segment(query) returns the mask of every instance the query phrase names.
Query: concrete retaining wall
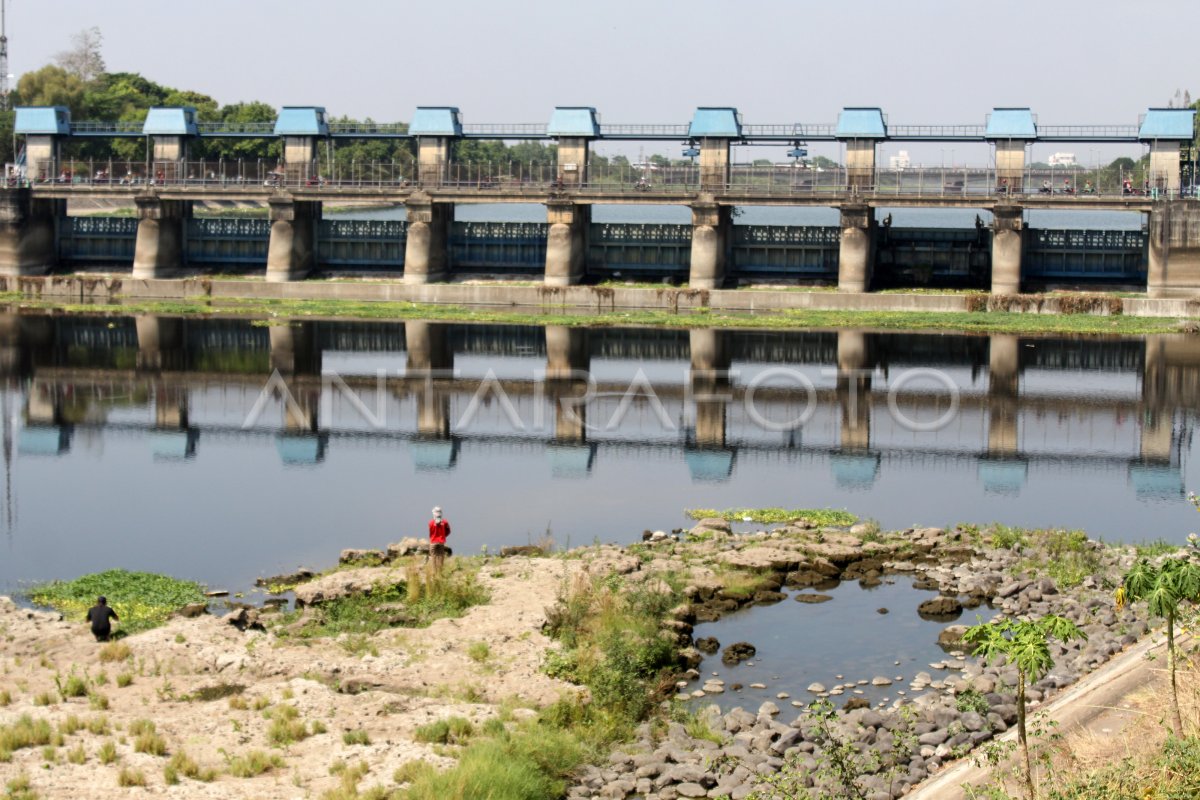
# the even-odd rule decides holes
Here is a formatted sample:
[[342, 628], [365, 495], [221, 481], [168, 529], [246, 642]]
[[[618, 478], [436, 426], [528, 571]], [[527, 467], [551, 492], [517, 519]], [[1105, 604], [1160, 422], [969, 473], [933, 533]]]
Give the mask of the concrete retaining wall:
[[[407, 285], [392, 281], [305, 281], [281, 283], [200, 278], [164, 279], [135, 279], [123, 276], [0, 277], [0, 292], [18, 293], [27, 298], [69, 303], [103, 304], [130, 300], [162, 300], [231, 299], [339, 300], [365, 302], [404, 302], [516, 308], [546, 308], [583, 311], [646, 310], [681, 312], [702, 309], [743, 312], [771, 312], [791, 310], [966, 312], [973, 301], [966, 295], [845, 293], [777, 290], [700, 290], [684, 288], [654, 288], [575, 286], [444, 284]], [[1123, 313], [1132, 317], [1200, 317], [1200, 299], [1122, 298]], [[1029, 297], [1030, 302], [1012, 304], [1012, 310], [1033, 313], [1059, 313], [1059, 300], [1053, 296]]]

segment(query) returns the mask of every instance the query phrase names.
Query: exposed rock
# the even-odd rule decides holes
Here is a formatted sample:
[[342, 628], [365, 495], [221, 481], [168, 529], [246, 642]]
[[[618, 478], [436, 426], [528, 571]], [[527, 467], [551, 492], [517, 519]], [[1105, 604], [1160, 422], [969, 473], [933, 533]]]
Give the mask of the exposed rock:
[[813, 682], [808, 686], [806, 690], [811, 693], [819, 694], [824, 693], [827, 691], [824, 685], [818, 682]]
[[955, 597], [950, 597], [942, 595], [922, 602], [918, 608], [918, 613], [923, 616], [938, 617], [947, 617], [960, 614], [962, 610], [962, 603]]
[[722, 534], [726, 536], [731, 535], [732, 531], [730, 522], [722, 518], [714, 517], [712, 518], [705, 518], [698, 521], [688, 533], [693, 536], [698, 536], [714, 534]]
[[339, 599], [350, 596], [370, 593], [375, 587], [396, 585], [401, 579], [403, 574], [393, 568], [385, 567], [369, 567], [335, 572], [304, 584], [295, 587], [294, 592], [298, 606], [314, 605]]
[[801, 592], [794, 595], [794, 600], [798, 602], [813, 604], [822, 603], [832, 600], [832, 596], [823, 594]]
[[872, 686], [889, 686], [893, 684], [892, 680], [884, 676], [875, 676], [871, 681]]
[[302, 568], [293, 573], [284, 574], [268, 577], [261, 577], [255, 580], [255, 585], [260, 587], [281, 586], [288, 586], [304, 582], [310, 580], [315, 576], [315, 572], [306, 568]]
[[859, 709], [870, 709], [870, 702], [862, 697], [852, 697], [846, 701], [844, 708], [847, 712]]
[[722, 652], [722, 662], [729, 664], [734, 664], [753, 657], [756, 653], [756, 648], [751, 644], [747, 642], [739, 642], [727, 646]]
[[723, 554], [719, 559], [726, 564], [738, 568], [752, 570], [770, 570], [782, 572], [795, 569], [804, 559], [801, 554], [793, 550], [769, 546], [752, 546], [739, 551]]
[[425, 553], [429, 552], [429, 544], [427, 540], [420, 539], [413, 537], [406, 537], [400, 541], [401, 542], [389, 544], [387, 550], [389, 560], [407, 556]]
[[339, 556], [339, 564], [344, 565], [353, 565], [367, 563], [375, 564], [381, 563], [387, 559], [387, 554], [385, 551], [376, 549], [360, 549], [348, 548], [342, 550]]
[[206, 614], [208, 610], [207, 604], [202, 602], [188, 603], [174, 613], [177, 617], [194, 618]]
[[720, 647], [720, 643], [716, 637], [702, 637], [695, 640], [695, 647], [703, 653], [708, 654], [716, 653]]
[[241, 608], [229, 613], [224, 618], [225, 622], [236, 627], [241, 631], [245, 631], [249, 629], [258, 630], [263, 630], [264, 628], [259, 618], [260, 615], [258, 610], [250, 608]]
[[962, 625], [951, 625], [943, 629], [939, 634], [937, 642], [941, 647], [955, 647], [962, 644], [962, 637], [968, 628], [968, 626]]
[[500, 555], [503, 558], [518, 556], [526, 556], [530, 557], [543, 556], [545, 553], [544, 549], [536, 545], [519, 545], [515, 546], [506, 546], [501, 548]]

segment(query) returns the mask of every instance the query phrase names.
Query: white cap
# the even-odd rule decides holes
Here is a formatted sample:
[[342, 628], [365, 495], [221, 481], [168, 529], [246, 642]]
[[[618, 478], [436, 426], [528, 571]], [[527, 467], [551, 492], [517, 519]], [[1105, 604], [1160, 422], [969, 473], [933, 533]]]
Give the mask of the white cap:
[[432, 510], [433, 515], [436, 516], [441, 516], [442, 512], [442, 508], [440, 507], [434, 507]]

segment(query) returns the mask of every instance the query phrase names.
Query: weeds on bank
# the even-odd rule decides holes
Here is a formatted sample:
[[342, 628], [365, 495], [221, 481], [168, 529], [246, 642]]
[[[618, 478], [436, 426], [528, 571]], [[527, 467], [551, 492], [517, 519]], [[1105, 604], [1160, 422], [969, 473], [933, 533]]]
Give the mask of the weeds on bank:
[[482, 797], [533, 798], [562, 796], [571, 773], [580, 763], [597, 758], [615, 742], [628, 737], [670, 687], [669, 671], [674, 665], [674, 647], [660, 628], [668, 613], [679, 601], [682, 593], [672, 578], [643, 585], [625, 585], [617, 577], [581, 577], [562, 585], [556, 605], [548, 611], [547, 633], [560, 643], [560, 649], [551, 651], [543, 668], [547, 673], [588, 687], [592, 700], [563, 699], [541, 711], [537, 718], [506, 726], [501, 719], [491, 720], [480, 731], [452, 719], [438, 721], [418, 731], [417, 738], [430, 742], [459, 742], [461, 748], [456, 765], [443, 773], [416, 765], [395, 778], [410, 783], [402, 795], [407, 800]]
[[[110, 605], [120, 617], [120, 631], [128, 634], [150, 629], [165, 622], [169, 614], [188, 604], [205, 600], [203, 588], [197, 583], [151, 573], [133, 572], [118, 569], [83, 576], [71, 581], [57, 581], [35, 587], [30, 593], [30, 599], [36, 604], [53, 608], [72, 618], [83, 619], [88, 608], [92, 606], [98, 596], [106, 595]], [[127, 645], [124, 650], [114, 650], [107, 658], [102, 650], [101, 660], [117, 661], [129, 657]]]
[[[477, 579], [477, 567], [454, 559], [439, 573], [413, 562], [406, 567], [403, 580], [390, 585], [377, 586], [371, 593], [342, 598], [315, 606], [303, 612], [291, 612], [280, 617], [276, 630], [281, 638], [291, 636], [303, 639], [347, 634], [368, 635], [390, 627], [425, 627], [436, 619], [461, 617], [470, 607], [488, 602], [490, 595]], [[369, 652], [370, 643], [361, 640], [347, 639], [350, 648], [362, 646], [364, 652]], [[299, 620], [299, 627], [292, 626]]]
[[685, 512], [691, 519], [720, 518], [733, 522], [749, 521], [763, 524], [784, 523], [803, 520], [819, 527], [844, 527], [854, 524], [858, 517], [844, 510], [832, 509], [789, 509], [770, 507], [753, 509], [689, 509]]

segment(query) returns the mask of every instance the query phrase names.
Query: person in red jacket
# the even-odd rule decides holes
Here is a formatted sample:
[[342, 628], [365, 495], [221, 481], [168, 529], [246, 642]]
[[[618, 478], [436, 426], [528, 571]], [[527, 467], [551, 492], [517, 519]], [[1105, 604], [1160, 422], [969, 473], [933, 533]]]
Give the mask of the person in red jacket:
[[441, 507], [433, 507], [432, 512], [433, 516], [428, 525], [429, 531], [430, 551], [435, 571], [441, 571], [446, 553], [446, 540], [452, 531], [448, 522], [443, 517]]

